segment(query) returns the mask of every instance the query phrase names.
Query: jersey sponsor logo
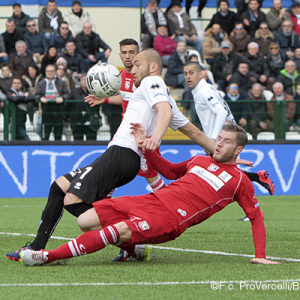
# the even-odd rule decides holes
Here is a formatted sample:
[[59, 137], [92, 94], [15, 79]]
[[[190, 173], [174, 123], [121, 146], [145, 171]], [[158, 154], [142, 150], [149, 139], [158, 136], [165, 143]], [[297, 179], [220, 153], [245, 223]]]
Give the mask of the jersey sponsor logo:
[[214, 164], [211, 164], [207, 169], [210, 171], [215, 172], [220, 168], [216, 165]]
[[157, 84], [154, 84], [150, 87], [151, 89], [160, 88], [160, 85], [156, 83]]
[[211, 173], [203, 168], [198, 166], [194, 166], [190, 171], [190, 173], [193, 173], [205, 181], [216, 191], [217, 191], [222, 187], [223, 187], [225, 183], [215, 175]]
[[225, 183], [229, 181], [232, 177], [230, 174], [225, 171], [223, 171], [218, 177], [222, 179]]
[[178, 209], [177, 212], [183, 217], [185, 217], [187, 214], [187, 212], [181, 209]]
[[81, 182], [77, 182], [74, 187], [76, 189], [80, 190], [81, 186]]
[[145, 221], [140, 222], [138, 224], [139, 228], [143, 231], [149, 230], [150, 228], [149, 224]]
[[130, 86], [131, 82], [129, 81], [125, 81], [125, 89], [128, 90], [130, 89]]

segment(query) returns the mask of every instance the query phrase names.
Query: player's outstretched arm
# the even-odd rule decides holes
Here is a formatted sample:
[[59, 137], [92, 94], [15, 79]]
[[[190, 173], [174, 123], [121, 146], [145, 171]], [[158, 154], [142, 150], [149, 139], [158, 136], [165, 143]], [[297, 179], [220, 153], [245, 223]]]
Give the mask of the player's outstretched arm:
[[108, 103], [114, 105], [122, 105], [122, 97], [123, 96], [119, 95], [112, 96], [108, 98], [101, 98], [94, 95], [89, 94], [89, 95], [85, 97], [85, 102], [89, 104], [92, 108], [93, 107], [97, 105], [100, 105], [104, 103]]
[[103, 98], [98, 97], [94, 95], [89, 94], [89, 95], [85, 97], [85, 102], [89, 104], [92, 108], [93, 107], [97, 105], [100, 105], [104, 103], [105, 103], [105, 99]]
[[252, 260], [251, 258], [251, 263], [254, 264], [263, 264], [267, 265], [272, 264], [280, 264], [280, 262], [276, 261], [269, 260], [265, 258], [253, 258]]

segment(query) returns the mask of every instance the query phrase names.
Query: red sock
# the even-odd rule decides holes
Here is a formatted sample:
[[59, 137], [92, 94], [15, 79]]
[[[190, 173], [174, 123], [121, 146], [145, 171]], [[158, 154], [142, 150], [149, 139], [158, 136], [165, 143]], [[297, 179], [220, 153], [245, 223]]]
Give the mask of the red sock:
[[73, 257], [87, 254], [95, 252], [101, 250], [109, 244], [114, 244], [119, 242], [120, 236], [118, 231], [114, 225], [103, 228], [101, 231], [93, 231], [87, 232], [83, 234], [75, 239], [65, 244], [54, 250], [50, 250], [48, 256], [48, 262], [60, 259], [65, 259]]
[[115, 190], [114, 188], [108, 195], [107, 193], [107, 196], [103, 199], [111, 199], [113, 194]]
[[165, 184], [163, 180], [159, 175], [158, 177], [155, 181], [150, 184], [151, 187], [153, 191], [154, 192], [166, 186], [165, 185]]

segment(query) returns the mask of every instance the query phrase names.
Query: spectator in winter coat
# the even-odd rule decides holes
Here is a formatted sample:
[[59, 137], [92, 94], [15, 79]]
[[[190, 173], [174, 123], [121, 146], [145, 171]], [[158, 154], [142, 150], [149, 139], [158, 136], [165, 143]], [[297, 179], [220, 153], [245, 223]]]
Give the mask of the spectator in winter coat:
[[13, 3], [13, 15], [10, 17], [15, 21], [16, 27], [16, 29], [23, 34], [27, 32], [27, 22], [29, 18], [29, 16], [23, 12], [22, 11], [21, 5], [19, 3], [15, 3], [14, 5]]
[[[109, 55], [110, 57], [111, 49], [100, 37], [99, 34], [95, 33], [92, 29], [92, 24], [88, 22], [84, 22], [83, 30], [76, 36], [76, 41], [77, 49], [78, 53], [80, 53], [84, 60], [85, 64], [85, 71], [87, 72], [92, 65], [96, 64], [100, 59], [102, 63], [103, 62], [107, 62]], [[103, 49], [103, 51], [99, 51], [99, 48]]]
[[168, 61], [170, 57], [174, 52], [176, 49], [176, 43], [172, 38], [168, 36], [168, 31], [166, 26], [162, 25], [160, 25], [157, 29], [157, 35], [154, 39], [153, 45], [154, 49], [158, 51], [158, 52], [162, 58], [163, 64], [166, 68], [168, 65]]

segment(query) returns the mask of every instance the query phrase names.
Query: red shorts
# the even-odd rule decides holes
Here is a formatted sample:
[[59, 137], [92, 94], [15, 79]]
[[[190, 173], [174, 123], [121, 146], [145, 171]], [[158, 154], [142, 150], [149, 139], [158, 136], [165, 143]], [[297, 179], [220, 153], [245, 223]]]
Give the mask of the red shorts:
[[123, 221], [127, 224], [132, 231], [132, 236], [130, 244], [157, 244], [166, 242], [174, 239], [179, 236], [179, 225], [177, 220], [173, 214], [164, 206], [162, 202], [158, 200], [154, 194], [146, 194], [148, 195], [134, 196], [135, 197], [128, 196], [111, 199], [105, 199], [92, 203], [100, 220], [102, 227], [106, 227]]
[[[147, 178], [151, 178], [157, 176], [158, 174], [158, 173], [146, 159], [144, 156], [142, 157], [141, 158], [141, 167], [138, 173], [139, 176]], [[160, 154], [159, 149], [160, 151], [159, 146], [155, 151], [159, 154]]]

